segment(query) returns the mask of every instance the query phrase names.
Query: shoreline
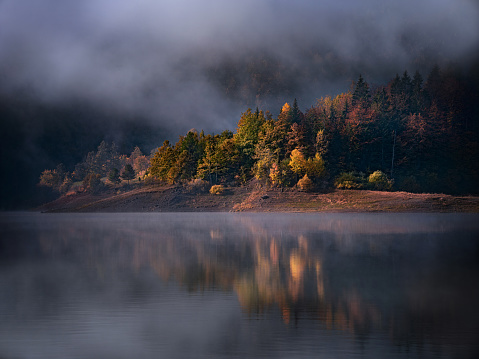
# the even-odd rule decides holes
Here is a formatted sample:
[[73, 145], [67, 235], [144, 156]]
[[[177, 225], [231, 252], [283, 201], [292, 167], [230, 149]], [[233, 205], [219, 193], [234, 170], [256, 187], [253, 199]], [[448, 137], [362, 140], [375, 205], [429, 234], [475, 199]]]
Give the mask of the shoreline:
[[327, 212], [334, 213], [349, 212], [353, 213], [372, 212], [411, 213], [415, 212], [444, 213], [479, 213], [479, 196], [455, 196], [443, 194], [420, 194], [404, 192], [387, 192], [363, 190], [336, 190], [325, 193], [308, 193], [291, 190], [263, 187], [256, 185], [226, 188], [224, 195], [213, 195], [207, 192], [195, 191], [185, 187], [184, 186], [149, 186], [133, 188], [120, 192], [111, 192], [95, 195], [84, 193], [73, 193], [61, 197], [34, 210], [46, 213], [105, 212], [111, 213], [132, 212], [296, 212], [300, 213], [317, 212]]

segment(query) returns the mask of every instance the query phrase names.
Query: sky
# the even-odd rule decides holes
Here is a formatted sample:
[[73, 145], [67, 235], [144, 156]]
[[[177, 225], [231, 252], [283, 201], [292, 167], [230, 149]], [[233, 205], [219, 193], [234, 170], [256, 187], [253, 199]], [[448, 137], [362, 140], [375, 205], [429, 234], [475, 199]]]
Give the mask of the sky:
[[[391, 79], [397, 72], [421, 70], [426, 71], [435, 63], [463, 63], [479, 48], [479, 17], [477, 0], [423, 0], [389, 1], [385, 0], [345, 1], [330, 0], [320, 1], [250, 0], [236, 1], [214, 0], [139, 0], [135, 1], [119, 0], [0, 0], [0, 88], [3, 93], [26, 87], [42, 101], [53, 103], [80, 99], [88, 103], [123, 113], [144, 117], [169, 129], [199, 127], [211, 132], [233, 127], [246, 106], [262, 106], [299, 97], [303, 108], [311, 107], [317, 97], [347, 91], [350, 84], [360, 73], [370, 81], [379, 83]], [[237, 86], [233, 97], [231, 87], [221, 82], [225, 72], [243, 84], [249, 79], [248, 65], [260, 63], [268, 58], [269, 65], [282, 73], [280, 90], [254, 94], [254, 102], [247, 96], [241, 96], [241, 86]]]
[[2, 169], [17, 174], [15, 189], [8, 178], [8, 185], [2, 195], [23, 192], [20, 176], [31, 176], [29, 183], [36, 183], [42, 170], [62, 162], [70, 165], [95, 148], [103, 138], [132, 146], [137, 143], [147, 153], [167, 139], [174, 142], [192, 128], [218, 134], [226, 129], [234, 131], [242, 112], [257, 107], [276, 116], [283, 104], [297, 98], [300, 109], [304, 111], [313, 105], [318, 98], [347, 91], [360, 74], [371, 84], [385, 84], [398, 73], [420, 71], [425, 79], [434, 64], [464, 68], [479, 63], [479, 4], [477, 0], [321, 0], [245, 0], [239, 1], [217, 0], [0, 0], [0, 140], [2, 148]]

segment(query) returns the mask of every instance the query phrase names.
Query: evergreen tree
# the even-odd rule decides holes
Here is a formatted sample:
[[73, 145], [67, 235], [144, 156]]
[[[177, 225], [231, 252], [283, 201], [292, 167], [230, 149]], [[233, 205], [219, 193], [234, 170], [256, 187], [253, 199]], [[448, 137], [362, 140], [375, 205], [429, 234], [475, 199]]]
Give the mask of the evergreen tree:
[[122, 177], [123, 179], [128, 181], [128, 186], [130, 182], [129, 181], [135, 178], [135, 172], [133, 168], [130, 164], [126, 164], [123, 170]]
[[353, 107], [359, 104], [363, 104], [364, 105], [368, 104], [370, 95], [369, 86], [364, 80], [362, 76], [363, 75], [360, 75], [357, 82], [356, 81], [355, 87], [352, 98]]
[[118, 169], [116, 168], [112, 168], [114, 169], [111, 169], [108, 175], [108, 178], [111, 183], [116, 184], [120, 183], [121, 182], [120, 177], [120, 173]]
[[294, 123], [299, 124], [303, 122], [304, 116], [302, 112], [300, 110], [298, 106], [297, 100], [295, 97], [293, 104], [293, 106], [291, 110], [291, 121], [294, 125]]
[[412, 81], [412, 90], [411, 105], [411, 109], [413, 113], [417, 113], [420, 112], [423, 106], [423, 93], [422, 89], [423, 83], [423, 79], [421, 75], [417, 70]]
[[149, 170], [150, 174], [160, 180], [164, 181], [168, 181], [172, 184], [171, 178], [169, 174], [173, 166], [176, 161], [176, 154], [174, 150], [170, 144], [168, 140], [165, 140], [162, 146], [159, 148], [157, 150], [150, 161], [150, 165]]

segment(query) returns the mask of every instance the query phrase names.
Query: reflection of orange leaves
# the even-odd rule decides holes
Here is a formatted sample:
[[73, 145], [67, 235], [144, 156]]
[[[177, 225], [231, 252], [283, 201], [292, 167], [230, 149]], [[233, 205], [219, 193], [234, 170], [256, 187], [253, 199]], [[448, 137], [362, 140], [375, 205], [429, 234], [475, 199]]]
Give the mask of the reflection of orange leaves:
[[216, 229], [211, 229], [210, 232], [210, 238], [215, 241], [219, 241], [223, 240], [223, 235], [220, 230]]
[[290, 314], [290, 309], [285, 305], [284, 304], [281, 308], [283, 322], [286, 324], [289, 324], [290, 320], [291, 312]]
[[270, 256], [272, 264], [277, 265], [279, 260], [279, 249], [277, 244], [275, 240], [273, 239], [270, 244]]
[[303, 259], [301, 258], [297, 252], [293, 252], [290, 256], [290, 268], [291, 276], [294, 282], [299, 282], [302, 278], [305, 266]]
[[324, 283], [322, 271], [322, 265], [320, 261], [318, 259], [315, 263], [316, 275], [316, 283], [318, 296], [321, 300], [322, 299], [324, 298]]
[[303, 253], [307, 254], [308, 250], [308, 243], [307, 239], [304, 235], [300, 235], [298, 238], [298, 243], [299, 247]]
[[339, 307], [334, 316], [334, 321], [335, 327], [339, 329], [344, 330], [348, 329], [348, 320], [346, 314], [343, 309], [342, 307]]

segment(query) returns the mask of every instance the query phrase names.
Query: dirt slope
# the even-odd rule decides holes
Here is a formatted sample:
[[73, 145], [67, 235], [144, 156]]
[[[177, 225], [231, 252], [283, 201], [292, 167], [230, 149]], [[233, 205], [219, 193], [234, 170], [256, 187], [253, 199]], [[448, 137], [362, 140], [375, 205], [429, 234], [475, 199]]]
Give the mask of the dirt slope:
[[228, 188], [224, 195], [212, 195], [208, 193], [196, 193], [180, 186], [153, 186], [136, 188], [122, 193], [109, 193], [98, 195], [78, 193], [62, 197], [53, 202], [44, 205], [38, 209], [45, 212], [172, 212], [195, 211], [248, 211], [271, 212], [474, 212], [479, 213], [479, 196], [464, 196], [460, 197], [440, 194], [415, 194], [403, 192], [391, 192], [338, 190], [328, 193], [306, 193], [289, 190], [263, 188], [257, 185]]

